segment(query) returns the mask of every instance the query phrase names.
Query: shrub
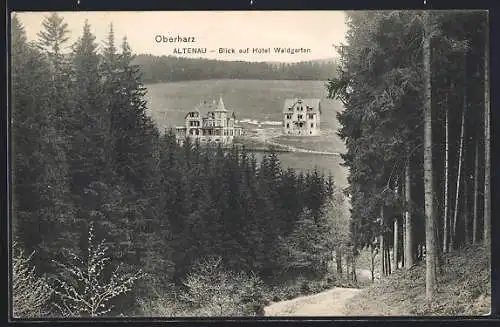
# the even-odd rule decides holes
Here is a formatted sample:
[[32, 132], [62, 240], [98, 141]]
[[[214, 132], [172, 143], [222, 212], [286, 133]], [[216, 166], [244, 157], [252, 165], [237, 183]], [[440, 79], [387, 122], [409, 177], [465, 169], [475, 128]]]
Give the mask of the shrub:
[[120, 295], [129, 292], [134, 284], [142, 275], [141, 271], [134, 273], [128, 273], [121, 271], [121, 264], [113, 270], [108, 278], [106, 278], [105, 270], [108, 266], [110, 259], [107, 254], [108, 248], [105, 244], [104, 240], [99, 243], [95, 242], [92, 223], [89, 229], [87, 257], [82, 259], [73, 253], [69, 252], [71, 264], [56, 263], [61, 269], [61, 277], [55, 279], [56, 284], [55, 293], [58, 297], [59, 303], [55, 304], [63, 316], [84, 316], [88, 315], [93, 317], [103, 315], [111, 311], [112, 307], [110, 301]]
[[258, 315], [263, 313], [263, 308], [266, 302], [265, 296], [264, 285], [261, 279], [254, 274], [236, 273], [225, 270], [222, 265], [222, 258], [218, 257], [209, 257], [195, 263], [191, 271], [184, 281], [185, 293], [181, 295], [181, 299], [188, 305], [192, 314], [199, 316], [239, 316]]
[[31, 267], [30, 262], [33, 252], [30, 256], [25, 257], [23, 250], [18, 248], [18, 244], [14, 242], [13, 247], [13, 254], [12, 261], [13, 267], [12, 284], [13, 316], [19, 318], [40, 317], [48, 314], [47, 305], [53, 291], [45, 279], [36, 275], [34, 267]]

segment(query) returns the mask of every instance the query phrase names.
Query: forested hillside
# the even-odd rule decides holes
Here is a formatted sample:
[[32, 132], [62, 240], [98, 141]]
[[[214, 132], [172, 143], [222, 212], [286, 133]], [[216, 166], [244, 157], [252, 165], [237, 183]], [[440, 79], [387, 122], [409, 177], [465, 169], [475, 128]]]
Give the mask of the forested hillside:
[[[29, 42], [19, 17], [12, 18], [12, 221], [14, 246], [13, 267], [13, 310], [16, 317], [179, 314], [198, 315], [257, 315], [269, 297], [265, 291], [279, 283], [305, 276], [311, 279], [320, 279], [325, 276], [334, 245], [344, 242], [346, 235], [340, 234], [339, 219], [346, 220], [344, 199], [331, 178], [314, 171], [303, 173], [282, 169], [277, 154], [271, 151], [260, 161], [243, 149], [202, 146], [187, 141], [181, 146], [171, 133], [161, 133], [146, 113], [145, 91], [127, 39], [116, 43], [112, 25], [102, 51], [87, 22], [69, 57], [61, 52], [68, 40], [69, 28], [60, 15], [53, 13], [45, 18], [38, 40]], [[159, 312], [156, 303], [170, 307]]]
[[[379, 266], [382, 283], [357, 297], [381, 305], [384, 292], [405, 297], [406, 313], [483, 313], [490, 296], [489, 273], [491, 236], [489, 62], [487, 13], [478, 11], [349, 11], [346, 44], [339, 46], [340, 64], [305, 63], [292, 65], [233, 62], [146, 56], [135, 57], [125, 37], [116, 43], [112, 24], [106, 40], [96, 40], [87, 22], [68, 56], [62, 49], [68, 47], [69, 27], [56, 12], [46, 16], [37, 40], [28, 40], [20, 18], [13, 16], [11, 38], [12, 226], [13, 252], [13, 315], [18, 317], [141, 316], [236, 316], [262, 315], [264, 305], [338, 286], [356, 286], [356, 269], [363, 259]], [[314, 170], [303, 173], [282, 167], [278, 154], [271, 149], [260, 160], [242, 147], [203, 146], [187, 141], [180, 144], [171, 132], [159, 130], [148, 114], [143, 83], [191, 79], [225, 78], [328, 79], [328, 96], [342, 101], [346, 109], [338, 113], [339, 131], [348, 151], [341, 156], [349, 172], [347, 190], [340, 190], [331, 177]], [[443, 294], [457, 297], [442, 307]], [[386, 286], [395, 281], [396, 288]]]
[[226, 61], [197, 58], [188, 58], [169, 56], [138, 55], [132, 63], [139, 66], [143, 74], [142, 80], [146, 83], [151, 83], [181, 81], [216, 79], [247, 79], [270, 80], [326, 80], [336, 73], [336, 63], [332, 60], [307, 61], [295, 63], [278, 63], [256, 62], [234, 61]]
[[381, 271], [386, 275], [400, 268], [409, 269], [419, 261], [426, 260], [425, 280], [427, 301], [432, 302], [441, 287], [439, 276], [453, 264], [442, 255], [470, 244], [483, 244], [486, 252], [490, 247], [490, 134], [488, 31], [487, 15], [485, 11], [374, 11], [348, 13], [347, 43], [339, 47], [342, 65], [336, 78], [331, 79], [329, 86], [330, 96], [342, 100], [346, 110], [337, 116], [342, 126], [339, 135], [346, 141], [347, 153], [342, 157], [350, 171], [348, 192], [352, 201], [351, 228], [355, 249], [368, 248], [383, 254]]

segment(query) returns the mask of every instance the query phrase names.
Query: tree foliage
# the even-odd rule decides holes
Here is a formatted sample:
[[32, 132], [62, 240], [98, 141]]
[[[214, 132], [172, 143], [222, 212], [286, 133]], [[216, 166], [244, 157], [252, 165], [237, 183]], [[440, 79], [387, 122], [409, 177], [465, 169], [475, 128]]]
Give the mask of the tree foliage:
[[[385, 250], [401, 246], [410, 247], [410, 251], [397, 251], [421, 260], [425, 253], [436, 253], [437, 262], [444, 233], [451, 232], [443, 227], [450, 217], [466, 217], [473, 214], [465, 204], [469, 200], [472, 192], [465, 193], [464, 182], [471, 190], [472, 180], [459, 174], [460, 161], [464, 161], [468, 177], [473, 167], [474, 142], [467, 141], [463, 156], [460, 149], [462, 117], [465, 112], [464, 129], [468, 139], [485, 146], [484, 136], [474, 131], [482, 127], [482, 110], [471, 111], [466, 108], [484, 108], [485, 98], [481, 89], [486, 88], [484, 70], [486, 14], [480, 11], [457, 12], [445, 11], [423, 13], [418, 11], [347, 12], [348, 31], [345, 44], [339, 45], [341, 66], [336, 77], [331, 79], [327, 86], [330, 96], [344, 102], [345, 110], [337, 115], [342, 126], [338, 134], [346, 142], [347, 152], [343, 157], [345, 166], [349, 167], [348, 188], [352, 206], [351, 215], [355, 230], [353, 242], [360, 248], [374, 246], [376, 237], [381, 236], [378, 246], [383, 245]], [[411, 229], [409, 243], [394, 244], [393, 221], [403, 215], [405, 211], [409, 212], [411, 226], [404, 225], [400, 236], [406, 239], [405, 229]], [[452, 245], [467, 243], [470, 219], [459, 219], [458, 228], [453, 232]], [[446, 190], [440, 181], [445, 171], [454, 183], [450, 183], [448, 194], [457, 193], [457, 199], [447, 199], [460, 204], [454, 210], [443, 199]], [[432, 132], [426, 140], [427, 173], [424, 181], [424, 121], [428, 122], [427, 129]], [[445, 114], [448, 110], [449, 116], [449, 157], [445, 152]], [[428, 221], [427, 240], [435, 233], [436, 241], [425, 251], [426, 238], [424, 232], [426, 217], [437, 217]], [[430, 113], [425, 121], [423, 107]], [[392, 264], [396, 264], [403, 259], [399, 255]], [[484, 163], [478, 162], [479, 169], [484, 170]], [[432, 51], [424, 54], [424, 45]], [[404, 193], [412, 196], [405, 199]], [[456, 184], [458, 189], [450, 190]], [[411, 182], [405, 186], [405, 180]]]
[[[141, 68], [125, 36], [118, 45], [112, 25], [102, 47], [98, 43], [89, 22], [85, 23], [77, 41], [68, 48], [69, 27], [58, 14], [50, 14], [45, 19], [37, 42], [29, 43], [19, 19], [15, 15], [12, 22], [12, 70], [13, 216], [14, 236], [28, 253], [37, 250], [32, 263], [40, 273], [49, 275], [57, 283], [59, 314], [95, 316], [137, 312], [137, 300], [146, 296], [160, 285], [182, 286], [194, 263], [205, 257], [222, 257], [229, 284], [235, 281], [246, 291], [234, 294], [250, 314], [260, 300], [261, 283], [272, 283], [286, 274], [288, 262], [280, 248], [283, 240], [297, 245], [295, 257], [307, 261], [316, 274], [322, 274], [327, 253], [335, 244], [329, 240], [330, 233], [326, 216], [325, 206], [333, 196], [334, 181], [315, 170], [303, 173], [283, 169], [277, 153], [270, 149], [259, 161], [255, 155], [240, 147], [205, 146], [187, 141], [180, 144], [171, 131], [160, 132], [148, 114]], [[120, 266], [124, 269], [115, 275], [106, 266]], [[145, 273], [138, 281], [134, 274], [139, 268]], [[312, 239], [320, 242], [320, 254]], [[92, 243], [97, 239], [107, 239], [104, 243]], [[89, 241], [87, 229], [94, 228]], [[303, 234], [305, 227], [311, 235]]]
[[169, 56], [157, 56], [140, 54], [136, 57], [133, 63], [139, 66], [144, 75], [143, 79], [145, 83], [153, 83], [198, 80], [215, 79], [255, 79], [278, 80], [327, 80], [336, 69], [336, 63], [334, 59], [328, 60], [306, 61], [295, 63], [278, 63], [256, 62], [232, 61], [222, 61], [209, 59], [195, 58], [188, 58]]

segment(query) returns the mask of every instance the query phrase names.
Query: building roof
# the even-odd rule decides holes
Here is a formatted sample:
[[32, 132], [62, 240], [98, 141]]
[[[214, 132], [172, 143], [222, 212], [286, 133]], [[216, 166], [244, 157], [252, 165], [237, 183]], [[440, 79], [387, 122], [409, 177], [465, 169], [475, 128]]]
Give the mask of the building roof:
[[283, 112], [283, 113], [287, 113], [290, 112], [289, 108], [294, 106], [301, 101], [302, 101], [303, 106], [308, 106], [313, 108], [312, 112], [316, 112], [321, 113], [320, 100], [321, 99], [309, 98], [296, 98], [292, 99], [286, 99], [284, 103]]
[[198, 108], [197, 107], [194, 111], [190, 111], [187, 113], [186, 114], [184, 118], [186, 119], [189, 115], [189, 114], [194, 113], [195, 113], [195, 117], [192, 118], [200, 118], [201, 116], [201, 114]]
[[[229, 112], [225, 107], [223, 100], [221, 95], [218, 102], [214, 101], [216, 100], [208, 101], [206, 100], [201, 102], [192, 110], [186, 113], [187, 114], [183, 117], [186, 119], [188, 117], [189, 113], [193, 112], [197, 114], [195, 118], [203, 119], [207, 118], [210, 113], [220, 112], [224, 112], [229, 113]], [[236, 113], [232, 112], [230, 117], [232, 118], [236, 118], [235, 114]]]
[[221, 111], [223, 112], [227, 112], [227, 109], [226, 109], [221, 95], [219, 98], [219, 101], [216, 107], [216, 111], [221, 112]]

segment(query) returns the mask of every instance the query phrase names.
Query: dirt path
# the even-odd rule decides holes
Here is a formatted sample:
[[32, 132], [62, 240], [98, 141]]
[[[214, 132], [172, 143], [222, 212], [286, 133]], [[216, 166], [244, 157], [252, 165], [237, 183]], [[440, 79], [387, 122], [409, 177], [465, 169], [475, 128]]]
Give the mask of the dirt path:
[[362, 290], [358, 289], [350, 288], [339, 288], [337, 287], [327, 291], [313, 295], [299, 297], [291, 300], [274, 303], [265, 308], [265, 315], [268, 316], [345, 316], [345, 302]]

